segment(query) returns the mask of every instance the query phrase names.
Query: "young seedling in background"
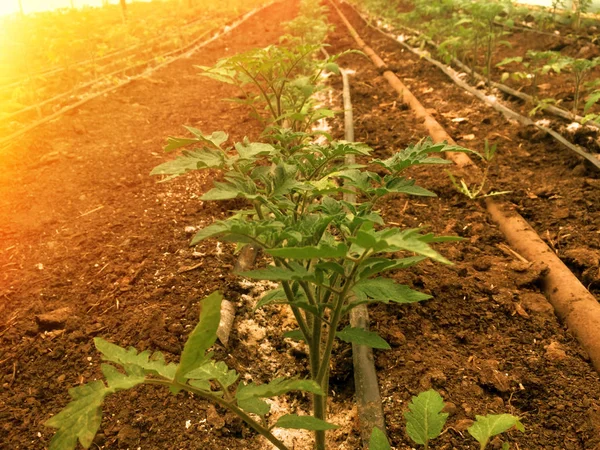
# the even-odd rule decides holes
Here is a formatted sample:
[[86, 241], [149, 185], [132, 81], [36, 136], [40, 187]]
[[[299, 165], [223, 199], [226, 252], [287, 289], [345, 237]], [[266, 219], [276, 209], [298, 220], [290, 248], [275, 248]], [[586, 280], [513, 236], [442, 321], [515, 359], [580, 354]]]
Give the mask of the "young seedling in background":
[[164, 386], [174, 394], [185, 391], [212, 402], [238, 415], [255, 431], [263, 436], [280, 450], [288, 450], [284, 443], [274, 436], [271, 430], [276, 427], [283, 428], [331, 429], [336, 427], [309, 416], [300, 416], [292, 414], [281, 416], [275, 423], [269, 424], [266, 417], [270, 410], [270, 405], [264, 399], [276, 397], [291, 391], [298, 390], [318, 394], [323, 392], [314, 381], [278, 378], [267, 384], [261, 385], [239, 382], [239, 375], [221, 362], [215, 362], [209, 348], [216, 342], [222, 297], [217, 291], [202, 300], [200, 321], [188, 338], [178, 364], [165, 362], [164, 356], [159, 352], [151, 353], [147, 351], [139, 353], [133, 348], [125, 349], [99, 338], [94, 339], [95, 346], [105, 360], [115, 364], [102, 364], [102, 371], [106, 381], [96, 381], [70, 389], [71, 402], [59, 413], [46, 422], [46, 426], [58, 429], [50, 443], [50, 450], [70, 450], [76, 447], [78, 441], [85, 448], [89, 448], [100, 426], [102, 418], [102, 404], [106, 396], [143, 384]]
[[564, 8], [565, 6], [565, 0], [552, 0], [551, 5], [552, 17], [552, 21], [556, 23], [556, 17], [557, 9], [560, 8]]
[[486, 76], [489, 84], [491, 81], [492, 59], [495, 51], [498, 44], [511, 45], [506, 41], [498, 41], [501, 36], [508, 34], [496, 25], [496, 20], [499, 15], [506, 12], [505, 6], [501, 3], [497, 2], [470, 2], [465, 5], [465, 9], [473, 17], [472, 25], [484, 43], [484, 73]]
[[537, 98], [539, 77], [547, 74], [551, 72], [560, 73], [563, 69], [569, 65], [569, 62], [563, 59], [559, 52], [551, 51], [543, 51], [543, 52], [528, 50], [526, 54], [527, 60], [525, 60], [521, 57], [511, 57], [507, 58], [495, 65], [498, 67], [503, 67], [512, 63], [520, 63], [528, 70], [523, 71], [507, 72], [503, 72], [501, 80], [503, 82], [510, 77], [516, 80], [529, 79], [531, 80], [532, 97]]
[[[449, 414], [442, 412], [445, 404], [441, 396], [434, 390], [429, 390], [412, 398], [408, 411], [404, 413], [407, 424], [407, 432], [410, 438], [416, 443], [424, 446], [425, 450], [429, 449], [429, 442], [440, 436]], [[522, 432], [524, 428], [518, 417], [507, 414], [476, 416], [476, 421], [466, 431], [480, 443], [480, 450], [485, 450], [491, 438], [514, 428]], [[508, 449], [508, 443], [505, 442], [502, 447]]]
[[581, 26], [581, 16], [588, 11], [593, 2], [592, 0], [572, 0], [572, 5], [574, 9], [575, 13], [573, 24], [574, 30], [579, 30]]
[[315, 59], [323, 44], [310, 44], [272, 46], [243, 53], [219, 60], [214, 67], [199, 66], [203, 71], [202, 75], [229, 84], [237, 86], [242, 96], [229, 100], [250, 106], [254, 116], [262, 121], [266, 127], [284, 127], [295, 133], [305, 133], [309, 131], [313, 123], [320, 119], [333, 116], [333, 112], [326, 108], [315, 108], [314, 93], [325, 88], [320, 79], [323, 70], [340, 73], [335, 61], [340, 55], [336, 55], [320, 60]]
[[577, 58], [568, 58], [569, 67], [574, 76], [574, 94], [573, 113], [576, 114], [579, 108], [580, 97], [582, 96], [582, 92], [585, 80], [591, 70], [600, 64], [600, 56], [593, 59]]
[[485, 188], [491, 163], [495, 156], [497, 148], [496, 144], [489, 145], [487, 138], [485, 141], [485, 145], [483, 154], [479, 154], [485, 163], [485, 166], [480, 184], [471, 188], [462, 178], [459, 183], [454, 176], [448, 171], [447, 172], [452, 184], [458, 191], [466, 196], [471, 200], [510, 193], [510, 191], [498, 191], [486, 192]]

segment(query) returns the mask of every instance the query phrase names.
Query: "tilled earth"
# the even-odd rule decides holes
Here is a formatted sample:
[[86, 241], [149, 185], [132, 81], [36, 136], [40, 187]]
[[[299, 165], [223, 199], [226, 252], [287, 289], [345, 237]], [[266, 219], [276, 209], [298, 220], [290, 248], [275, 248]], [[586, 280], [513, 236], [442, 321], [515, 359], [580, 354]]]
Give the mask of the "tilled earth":
[[[265, 383], [275, 375], [304, 374], [305, 354], [272, 331], [291, 326], [287, 316], [274, 309], [251, 316], [253, 297], [261, 289], [244, 283], [230, 273], [235, 261], [232, 248], [212, 241], [190, 249], [188, 243], [194, 231], [241, 205], [234, 203], [204, 203], [198, 199], [217, 174], [194, 174], [163, 184], [148, 175], [152, 168], [169, 157], [161, 149], [167, 135], [184, 135], [183, 124], [209, 131], [224, 130], [235, 139], [257, 138], [260, 128], [243, 107], [218, 100], [238, 94], [228, 87], [198, 76], [194, 65], [210, 65], [222, 56], [273, 43], [285, 32], [282, 24], [296, 15], [297, 1], [288, 0], [272, 6], [210, 46], [104, 98], [99, 98], [2, 151], [0, 174], [0, 448], [44, 449], [53, 433], [42, 424], [68, 402], [67, 389], [100, 376], [100, 357], [93, 347], [92, 337], [101, 336], [121, 345], [163, 351], [171, 361], [178, 357], [189, 331], [197, 321], [200, 299], [217, 288], [239, 308], [228, 348], [216, 345], [217, 355], [249, 379]], [[447, 430], [432, 448], [478, 449], [466, 430], [476, 414], [509, 412], [521, 416], [527, 432], [507, 435], [515, 449], [592, 449], [600, 447], [600, 382], [584, 351], [556, 318], [537, 285], [544, 268], [529, 264], [510, 251], [480, 205], [455, 193], [442, 167], [413, 170], [410, 174], [439, 198], [394, 198], [381, 207], [388, 222], [407, 227], [424, 226], [435, 233], [463, 236], [462, 242], [439, 245], [439, 250], [456, 264], [449, 267], [427, 262], [393, 277], [434, 296], [422, 304], [379, 306], [370, 310], [372, 325], [394, 348], [375, 354], [389, 435], [395, 448], [411, 448], [402, 417], [412, 396], [433, 386], [444, 396], [450, 416]], [[498, 157], [491, 172], [493, 189], [512, 191], [505, 196], [596, 294], [600, 251], [598, 174], [544, 136], [533, 138], [455, 87], [443, 75], [362, 24], [349, 8], [344, 9], [354, 24], [383, 58], [394, 62], [398, 74], [460, 144], [482, 151], [485, 139], [498, 144]], [[256, 449], [269, 448], [235, 418], [205, 403], [148, 386], [114, 396], [107, 402], [101, 433], [95, 442], [99, 448]], [[386, 156], [427, 134], [365, 57], [348, 54], [340, 62], [357, 72], [351, 78], [357, 140], [371, 144], [377, 156]], [[332, 368], [333, 420], [346, 425], [332, 437], [332, 448], [358, 449], [350, 347], [339, 345]], [[334, 12], [329, 17], [337, 28], [328, 39], [334, 53], [354, 46]], [[286, 409], [306, 410], [308, 402], [302, 395], [290, 397]], [[300, 449], [306, 439], [299, 434], [292, 447]], [[342, 81], [334, 78], [331, 86], [338, 92]]]

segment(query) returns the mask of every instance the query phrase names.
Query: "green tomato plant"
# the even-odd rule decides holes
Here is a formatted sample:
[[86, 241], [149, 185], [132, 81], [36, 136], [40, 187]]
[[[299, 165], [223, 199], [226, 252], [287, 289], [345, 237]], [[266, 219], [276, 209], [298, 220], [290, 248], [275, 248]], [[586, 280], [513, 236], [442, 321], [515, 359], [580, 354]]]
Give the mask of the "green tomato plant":
[[474, 186], [470, 186], [462, 178], [459, 182], [454, 175], [448, 171], [446, 171], [452, 184], [456, 190], [472, 200], [510, 193], [512, 191], [495, 191], [489, 192], [485, 189], [488, 179], [488, 175], [491, 164], [496, 154], [497, 149], [497, 145], [495, 144], [490, 145], [486, 138], [484, 146], [484, 152], [479, 155], [485, 163], [485, 167], [481, 179], [480, 183]]
[[[378, 302], [410, 303], [427, 299], [428, 295], [413, 290], [382, 275], [387, 272], [412, 266], [426, 258], [448, 264], [448, 260], [433, 249], [430, 244], [455, 239], [424, 234], [417, 229], [388, 228], [375, 208], [386, 196], [402, 194], [430, 196], [434, 195], [400, 174], [407, 168], [419, 164], [446, 163], [443, 159], [429, 155], [457, 148], [425, 140], [386, 159], [372, 159], [369, 163], [380, 168], [376, 174], [361, 164], [345, 164], [344, 158], [348, 153], [367, 158], [371, 149], [361, 144], [332, 141], [325, 145], [307, 144], [290, 152], [267, 143], [244, 141], [231, 148], [223, 146], [228, 136], [219, 132], [207, 136], [191, 128], [194, 138], [170, 139], [169, 147], [195, 145], [200, 148], [184, 151], [180, 157], [157, 167], [152, 173], [172, 177], [194, 170], [221, 169], [225, 178], [203, 195], [202, 201], [245, 198], [252, 207], [237, 211], [228, 218], [200, 230], [192, 240], [192, 246], [210, 237], [236, 243], [240, 247], [251, 244], [259, 247], [272, 258], [272, 265], [240, 273], [246, 278], [279, 282], [279, 287], [267, 293], [257, 304], [257, 308], [273, 304], [289, 306], [299, 327], [287, 336], [301, 340], [307, 345], [309, 356], [309, 380], [277, 379], [265, 385], [246, 384], [222, 362], [215, 362], [209, 349], [214, 342], [221, 296], [213, 294], [204, 301], [199, 325], [186, 342], [179, 365], [166, 364], [162, 355], [123, 349], [101, 340], [94, 342], [104, 358], [121, 366], [103, 365], [106, 382], [98, 381], [71, 390], [72, 402], [61, 412], [48, 421], [46, 425], [59, 428], [50, 445], [51, 449], [73, 449], [78, 439], [85, 448], [89, 446], [100, 424], [102, 400], [108, 395], [144, 383], [164, 385], [174, 393], [187, 391], [214, 402], [238, 415], [253, 429], [282, 450], [287, 447], [270, 432], [275, 427], [305, 428], [315, 431], [315, 449], [326, 449], [325, 431], [336, 426], [327, 422], [328, 381], [333, 347], [336, 339], [387, 349], [387, 343], [375, 333], [342, 325], [344, 317], [358, 304]], [[273, 424], [267, 421], [271, 406], [263, 399], [287, 393], [292, 389], [311, 393], [313, 400], [313, 417], [285, 415]], [[346, 190], [356, 190], [362, 199], [353, 205], [340, 199]]]
[[[445, 405], [441, 395], [434, 390], [428, 390], [413, 397], [409, 405], [409, 410], [404, 415], [407, 422], [407, 432], [410, 438], [416, 443], [424, 446], [425, 450], [429, 449], [429, 442], [440, 436], [449, 414], [442, 412]], [[484, 416], [476, 415], [476, 421], [466, 430], [480, 445], [480, 450], [485, 450], [491, 438], [514, 428], [522, 432], [524, 428], [519, 418], [509, 414], [503, 414], [495, 415], [491, 414]], [[508, 449], [508, 443], [504, 441], [502, 449]]]

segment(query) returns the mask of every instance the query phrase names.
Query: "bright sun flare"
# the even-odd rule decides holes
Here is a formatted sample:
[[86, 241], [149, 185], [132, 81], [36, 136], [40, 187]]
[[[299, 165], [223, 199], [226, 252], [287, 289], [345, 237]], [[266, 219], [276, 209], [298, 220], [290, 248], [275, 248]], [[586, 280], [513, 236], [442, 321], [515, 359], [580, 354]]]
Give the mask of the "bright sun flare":
[[6, 15], [14, 13], [19, 11], [19, 7], [18, 0], [0, 0], [0, 17]]

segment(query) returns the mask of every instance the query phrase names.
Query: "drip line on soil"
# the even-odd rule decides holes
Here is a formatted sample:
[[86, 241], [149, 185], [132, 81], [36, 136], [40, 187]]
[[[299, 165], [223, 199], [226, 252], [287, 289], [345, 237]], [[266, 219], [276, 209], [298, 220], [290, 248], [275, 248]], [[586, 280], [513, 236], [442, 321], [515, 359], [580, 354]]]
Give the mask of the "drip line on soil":
[[[386, 433], [384, 415], [372, 348], [368, 346], [352, 343], [352, 348], [356, 399], [358, 411], [361, 440], [364, 449], [368, 450], [370, 438], [375, 427]], [[353, 109], [351, 99], [348, 71], [344, 68], [340, 68], [343, 86], [344, 131], [345, 141], [354, 142]], [[350, 323], [352, 327], [368, 330], [369, 326], [369, 316], [367, 306], [363, 304], [353, 308], [350, 312]], [[350, 203], [356, 203], [356, 193], [344, 193], [344, 200]], [[346, 155], [346, 164], [355, 164], [355, 155]]]
[[[559, 318], [564, 321], [588, 354], [596, 371], [600, 372], [600, 304], [596, 299], [543, 241], [532, 227], [515, 211], [505, 205], [501, 206], [489, 197], [485, 202], [488, 212], [497, 224], [511, 246], [518, 252], [531, 261], [547, 266], [550, 270], [542, 277], [544, 292]], [[424, 119], [424, 125], [435, 142], [445, 142], [456, 144], [440, 124], [427, 112], [423, 106], [393, 72], [389, 70], [383, 61], [361, 38], [337, 5], [330, 0], [349, 32], [363, 52], [368, 55], [376, 67], [383, 72], [383, 75], [418, 117]], [[469, 167], [469, 171], [479, 170], [466, 154], [448, 152], [447, 156], [461, 167]]]
[[[431, 57], [428, 53], [412, 47], [404, 42], [400, 41], [394, 36], [376, 27], [372, 27], [378, 32], [397, 43], [414, 54], [436, 66], [458, 86], [504, 115], [507, 119], [516, 121], [525, 126], [533, 126], [545, 133], [549, 134], [557, 141], [570, 150], [589, 161], [596, 169], [600, 170], [600, 160], [594, 156], [589, 152], [584, 150], [579, 146], [572, 143], [559, 133], [552, 129], [538, 123], [499, 103], [495, 97], [486, 95], [481, 90], [477, 89], [461, 79], [453, 68]], [[560, 108], [552, 107], [549, 111], [561, 117], [582, 123], [583, 117], [572, 114]], [[531, 101], [532, 97], [514, 90], [506, 86], [493, 82], [492, 86], [511, 94], [522, 99]], [[468, 70], [478, 79], [484, 79], [483, 75]], [[600, 124], [590, 120], [591, 124], [600, 128]], [[361, 17], [366, 22], [365, 18], [351, 5], [350, 5]], [[466, 69], [463, 64], [461, 68]], [[510, 91], [509, 93], [503, 87]]]
[[[583, 125], [584, 117], [554, 105], [549, 104], [544, 106], [544, 111], [565, 119], [577, 122]], [[535, 98], [523, 92], [514, 89], [502, 83], [491, 81], [489, 85], [509, 95], [520, 99], [531, 104], [535, 104]], [[486, 77], [470, 68], [457, 58], [452, 58], [452, 63], [470, 75], [481, 81], [487, 82]], [[406, 31], [424, 39], [426, 43], [436, 49], [439, 49], [438, 44], [425, 36], [417, 30], [404, 26], [400, 26]], [[370, 27], [387, 37], [394, 40], [395, 42], [399, 42], [395, 37], [377, 27], [374, 26], [369, 23]], [[600, 123], [589, 119], [586, 123], [600, 128]], [[357, 10], [355, 6], [349, 3], [350, 6], [366, 21], [364, 15]]]
[[[209, 39], [198, 43], [202, 39], [215, 31], [213, 30], [208, 31], [199, 37], [193, 42], [179, 49], [166, 53], [161, 57], [168, 57], [176, 52], [178, 55], [164, 62], [146, 70], [137, 75], [128, 78], [124, 81], [115, 86], [110, 87], [83, 99], [35, 122], [1, 139], [0, 140], [0, 148], [4, 146], [14, 139], [34, 129], [43, 124], [47, 123], [84, 104], [94, 99], [116, 90], [140, 78], [148, 76], [159, 69], [180, 59], [191, 55], [201, 48], [209, 44], [232, 31], [258, 12], [272, 5], [274, 2], [272, 1], [258, 8], [256, 8], [240, 16], [231, 23], [222, 27]], [[27, 108], [36, 108], [51, 101], [61, 98], [69, 94], [71, 92], [60, 95]], [[147, 65], [148, 61], [131, 66], [108, 75], [124, 72], [140, 66]], [[70, 91], [74, 92], [90, 85], [89, 84]], [[19, 111], [12, 115], [20, 113]]]

